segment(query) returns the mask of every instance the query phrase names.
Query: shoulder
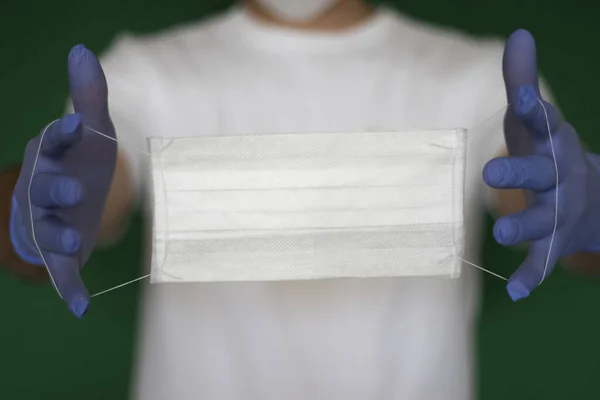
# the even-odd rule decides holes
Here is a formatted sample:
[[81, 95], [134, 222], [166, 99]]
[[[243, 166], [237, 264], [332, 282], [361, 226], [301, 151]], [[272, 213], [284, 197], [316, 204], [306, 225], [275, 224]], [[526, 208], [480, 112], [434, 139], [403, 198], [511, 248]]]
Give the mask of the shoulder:
[[109, 47], [102, 53], [100, 58], [104, 69], [114, 74], [133, 72], [138, 76], [143, 76], [153, 72], [157, 73], [162, 70], [185, 64], [184, 61], [198, 54], [202, 54], [209, 58], [221, 49], [222, 33], [229, 19], [229, 13], [224, 13], [202, 20], [188, 23], [149, 34], [141, 34], [129, 32], [124, 32], [115, 37]]
[[467, 79], [471, 82], [486, 83], [490, 85], [496, 85], [501, 77], [502, 56], [504, 45], [504, 41], [501, 37], [473, 35], [453, 27], [439, 25], [417, 19], [403, 14], [395, 13], [396, 25], [396, 47], [398, 54], [402, 54], [422, 70], [440, 78]]

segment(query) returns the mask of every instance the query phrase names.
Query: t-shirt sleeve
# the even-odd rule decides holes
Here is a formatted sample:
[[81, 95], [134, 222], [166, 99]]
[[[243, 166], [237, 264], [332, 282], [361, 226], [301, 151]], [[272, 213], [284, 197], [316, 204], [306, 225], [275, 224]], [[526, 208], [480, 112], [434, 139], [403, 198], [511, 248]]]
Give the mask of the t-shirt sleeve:
[[[115, 128], [118, 142], [119, 154], [125, 158], [133, 183], [137, 201], [141, 199], [148, 173], [148, 161], [147, 139], [148, 125], [155, 107], [152, 101], [152, 82], [155, 82], [153, 72], [143, 50], [141, 40], [131, 35], [125, 34], [116, 38], [111, 46], [99, 57], [108, 85], [108, 94], [109, 112]], [[69, 99], [67, 106], [67, 113], [73, 112], [73, 105]]]

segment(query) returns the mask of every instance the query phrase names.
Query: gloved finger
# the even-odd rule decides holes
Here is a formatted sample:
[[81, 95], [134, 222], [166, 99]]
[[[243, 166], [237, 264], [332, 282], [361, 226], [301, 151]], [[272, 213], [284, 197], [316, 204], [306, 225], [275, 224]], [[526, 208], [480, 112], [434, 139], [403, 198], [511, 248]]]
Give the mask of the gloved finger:
[[[554, 132], [561, 121], [560, 115], [556, 108], [544, 101], [540, 92], [537, 59], [536, 45], [533, 37], [528, 31], [520, 29], [512, 33], [506, 42], [503, 59], [503, 74], [508, 102], [511, 104], [511, 108], [515, 114], [526, 126], [529, 132], [537, 136], [541, 135], [548, 136], [548, 124], [550, 128], [550, 132]], [[544, 103], [543, 108], [538, 99]], [[548, 118], [546, 122], [546, 113]]]
[[542, 100], [531, 86], [520, 86], [515, 90], [514, 101], [511, 106], [517, 118], [523, 123], [527, 130], [533, 137], [545, 140], [549, 138], [549, 132], [553, 136], [562, 122], [562, 118], [556, 108], [549, 103]]
[[48, 270], [53, 284], [60, 295], [67, 304], [71, 312], [80, 319], [86, 313], [90, 302], [90, 298], [88, 292], [83, 283], [79, 274], [80, 266], [76, 257], [54, 254], [50, 254], [46, 257]]
[[508, 102], [514, 105], [515, 101], [516, 90], [522, 86], [529, 86], [533, 88], [537, 97], [541, 98], [539, 83], [537, 63], [536, 45], [533, 36], [526, 30], [521, 29], [512, 33], [507, 40], [504, 50], [503, 59], [503, 74]]
[[61, 157], [64, 152], [81, 141], [83, 129], [81, 118], [78, 114], [71, 114], [65, 116], [57, 121], [46, 127], [41, 133], [41, 142], [40, 153], [48, 157], [57, 158]]
[[507, 291], [512, 300], [516, 301], [529, 296], [534, 289], [551, 273], [558, 261], [558, 257], [559, 253], [554, 246], [549, 258], [548, 253], [550, 242], [550, 238], [538, 241], [532, 242], [525, 260], [518, 269], [510, 276], [507, 286]]
[[550, 236], [554, 228], [555, 220], [555, 213], [553, 207], [545, 207], [540, 205], [536, 205], [520, 212], [502, 217], [496, 221], [493, 231], [494, 237], [499, 244], [506, 246], [511, 246], [526, 242], [543, 239]]
[[556, 183], [556, 176], [554, 162], [549, 157], [537, 155], [517, 157], [502, 157], [493, 159], [486, 164], [483, 170], [483, 178], [486, 184], [491, 187], [501, 189], [520, 189], [538, 191], [544, 191], [555, 187]]
[[75, 255], [81, 246], [81, 238], [78, 232], [74, 229], [66, 224], [61, 220], [52, 216], [47, 216], [38, 220], [34, 221], [34, 226], [35, 240], [40, 249], [54, 253], [65, 255]]
[[75, 111], [83, 115], [85, 124], [114, 138], [114, 129], [110, 121], [108, 109], [108, 91], [107, 84], [103, 70], [96, 56], [89, 50], [82, 45], [78, 45], [71, 49], [68, 59], [68, 72], [71, 98]]
[[47, 173], [43, 173], [34, 176], [31, 185], [30, 198], [33, 205], [44, 208], [63, 207], [71, 207], [80, 204], [83, 199], [83, 187], [77, 179], [63, 175]]

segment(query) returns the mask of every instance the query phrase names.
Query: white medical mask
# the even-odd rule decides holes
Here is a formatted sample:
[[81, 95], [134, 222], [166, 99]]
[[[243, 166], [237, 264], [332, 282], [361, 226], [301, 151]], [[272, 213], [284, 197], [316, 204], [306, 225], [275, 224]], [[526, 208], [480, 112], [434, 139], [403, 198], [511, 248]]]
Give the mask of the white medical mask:
[[302, 22], [309, 21], [315, 18], [333, 5], [337, 0], [257, 0], [260, 4], [271, 12], [286, 20]]
[[350, 277], [456, 277], [460, 274], [463, 249], [463, 205], [466, 135], [464, 130], [322, 134], [255, 135], [173, 139], [149, 138], [152, 167], [154, 211], [152, 282], [247, 281], [295, 280]]

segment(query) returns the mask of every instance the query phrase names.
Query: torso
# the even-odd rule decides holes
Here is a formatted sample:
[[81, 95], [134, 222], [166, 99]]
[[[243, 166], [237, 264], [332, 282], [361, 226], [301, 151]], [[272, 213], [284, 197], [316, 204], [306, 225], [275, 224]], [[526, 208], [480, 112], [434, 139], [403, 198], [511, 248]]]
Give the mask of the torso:
[[[479, 294], [477, 273], [467, 265], [458, 280], [414, 279], [357, 279], [260, 283], [155, 284], [145, 289], [135, 397], [141, 399], [374, 399], [467, 400], [473, 396], [473, 356], [474, 328]], [[153, 51], [155, 67], [165, 78], [155, 90], [160, 94], [161, 113], [148, 109], [146, 125], [154, 128], [147, 136], [229, 135], [250, 133], [325, 132], [471, 127], [502, 108], [499, 47], [492, 43], [481, 47], [458, 35], [452, 39], [436, 39], [438, 32], [429, 32], [421, 25], [389, 15], [388, 39], [378, 39], [375, 45], [354, 49], [352, 55], [327, 52], [276, 52], [232, 40], [240, 16], [236, 12], [192, 29], [180, 31], [156, 45], [164, 52]], [[477, 131], [469, 140], [466, 202], [467, 258], [476, 262], [484, 203], [480, 172], [484, 162], [500, 148], [503, 139]]]

